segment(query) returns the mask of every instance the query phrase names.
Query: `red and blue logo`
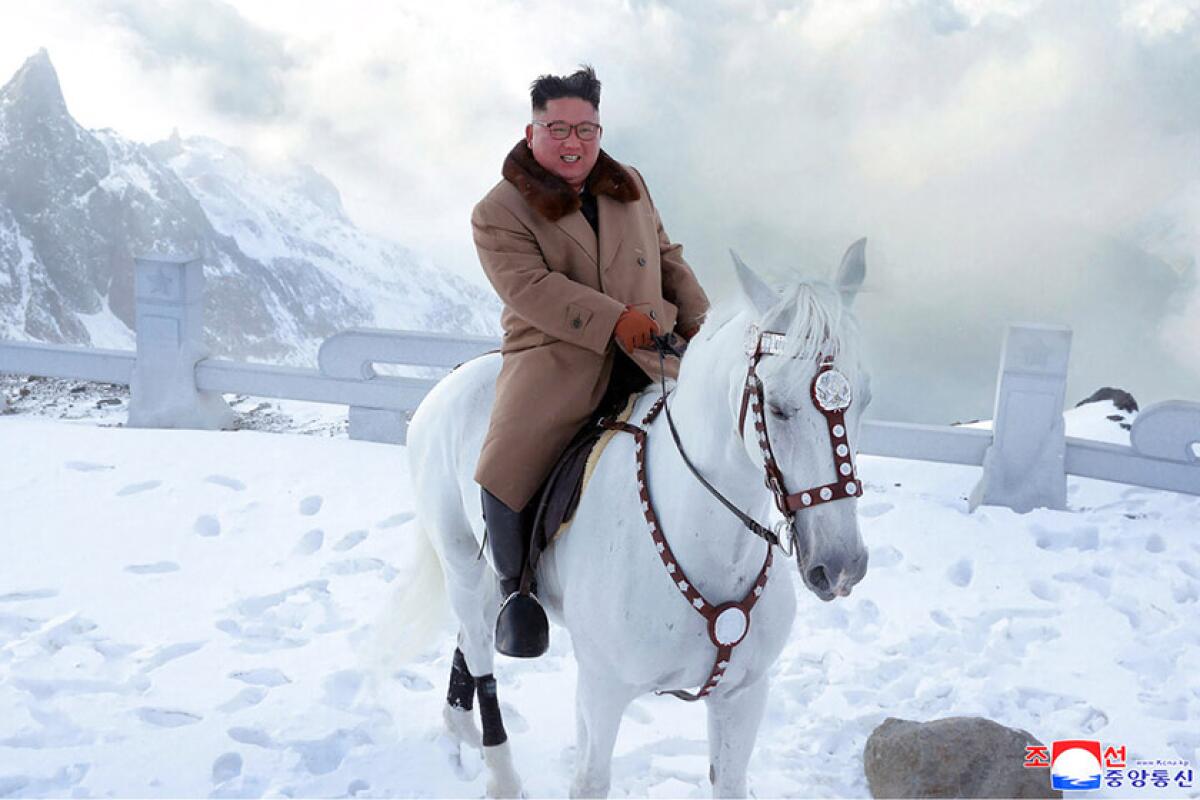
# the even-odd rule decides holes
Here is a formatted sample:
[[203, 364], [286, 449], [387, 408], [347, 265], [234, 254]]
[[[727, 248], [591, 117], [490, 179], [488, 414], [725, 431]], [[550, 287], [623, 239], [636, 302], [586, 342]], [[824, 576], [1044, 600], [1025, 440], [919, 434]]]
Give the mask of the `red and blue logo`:
[[1123, 744], [1110, 744], [1102, 748], [1100, 742], [1093, 740], [1055, 740], [1051, 746], [1039, 745], [1027, 745], [1023, 767], [1050, 769], [1052, 789], [1074, 791], [1099, 789], [1102, 785], [1110, 789], [1130, 788], [1139, 789], [1151, 787], [1161, 789], [1173, 785], [1179, 788], [1191, 788], [1194, 784], [1194, 772], [1189, 761], [1182, 759], [1135, 759], [1129, 769], [1127, 762], [1127, 747]]
[[1100, 742], [1092, 740], [1059, 740], [1053, 742], [1050, 768], [1051, 774], [1052, 788], [1058, 790], [1088, 790], [1100, 788], [1102, 775]]

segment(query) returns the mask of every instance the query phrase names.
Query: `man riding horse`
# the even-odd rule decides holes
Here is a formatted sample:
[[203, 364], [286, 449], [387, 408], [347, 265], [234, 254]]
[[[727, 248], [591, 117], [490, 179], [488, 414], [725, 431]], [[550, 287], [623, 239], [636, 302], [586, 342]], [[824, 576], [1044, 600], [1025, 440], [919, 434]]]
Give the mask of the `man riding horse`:
[[523, 137], [504, 159], [501, 181], [474, 207], [471, 226], [481, 265], [503, 303], [502, 363], [489, 427], [476, 470], [491, 553], [504, 600], [497, 622], [495, 641], [498, 652], [517, 657], [538, 657], [548, 648], [547, 618], [535, 595], [518, 591], [527, 556], [538, 491], [567, 444], [597, 409], [665, 377], [678, 377], [679, 359], [669, 355], [664, 362], [652, 348], [652, 336], [671, 331], [689, 340], [698, 330], [710, 302], [682, 255], [682, 246], [669, 240], [643, 179], [635, 169], [620, 164], [600, 148], [602, 130], [599, 120], [600, 83], [587, 65], [567, 77], [544, 75], [531, 84], [532, 117]]

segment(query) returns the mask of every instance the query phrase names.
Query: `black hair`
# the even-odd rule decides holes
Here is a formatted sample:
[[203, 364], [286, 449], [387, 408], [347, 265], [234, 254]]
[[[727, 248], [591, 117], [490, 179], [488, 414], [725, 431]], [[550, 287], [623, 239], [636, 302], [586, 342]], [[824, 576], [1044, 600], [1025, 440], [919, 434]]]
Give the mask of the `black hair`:
[[567, 76], [541, 75], [530, 86], [532, 109], [536, 111], [544, 111], [549, 100], [567, 97], [575, 97], [588, 101], [599, 111], [601, 84], [596, 76], [594, 69], [589, 65], [584, 64], [575, 72]]

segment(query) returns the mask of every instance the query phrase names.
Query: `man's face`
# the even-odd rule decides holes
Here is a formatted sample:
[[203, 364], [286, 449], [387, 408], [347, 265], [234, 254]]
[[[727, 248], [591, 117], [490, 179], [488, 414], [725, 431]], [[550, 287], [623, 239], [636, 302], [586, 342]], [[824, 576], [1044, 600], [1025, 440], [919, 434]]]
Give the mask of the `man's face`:
[[[560, 177], [576, 190], [581, 189], [588, 175], [597, 161], [600, 149], [600, 132], [590, 141], [579, 140], [576, 130], [572, 130], [566, 139], [554, 140], [545, 126], [531, 124], [526, 126], [526, 139], [538, 164], [550, 172]], [[599, 123], [598, 110], [588, 101], [580, 98], [567, 97], [548, 100], [545, 109], [534, 112], [532, 119], [547, 123], [559, 121], [574, 125], [584, 122]]]

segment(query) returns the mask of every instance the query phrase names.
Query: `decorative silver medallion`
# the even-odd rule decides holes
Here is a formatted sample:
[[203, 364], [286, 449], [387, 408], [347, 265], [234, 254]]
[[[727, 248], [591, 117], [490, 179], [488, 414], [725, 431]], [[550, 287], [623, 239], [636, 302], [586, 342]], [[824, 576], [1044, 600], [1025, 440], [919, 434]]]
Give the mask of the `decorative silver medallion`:
[[713, 634], [718, 644], [730, 646], [735, 645], [745, 636], [748, 628], [749, 620], [743, 609], [736, 607], [728, 607], [718, 615], [713, 626]]
[[813, 393], [818, 406], [824, 411], [838, 411], [847, 408], [851, 401], [851, 386], [845, 375], [837, 369], [830, 369], [820, 373], [815, 380]]

